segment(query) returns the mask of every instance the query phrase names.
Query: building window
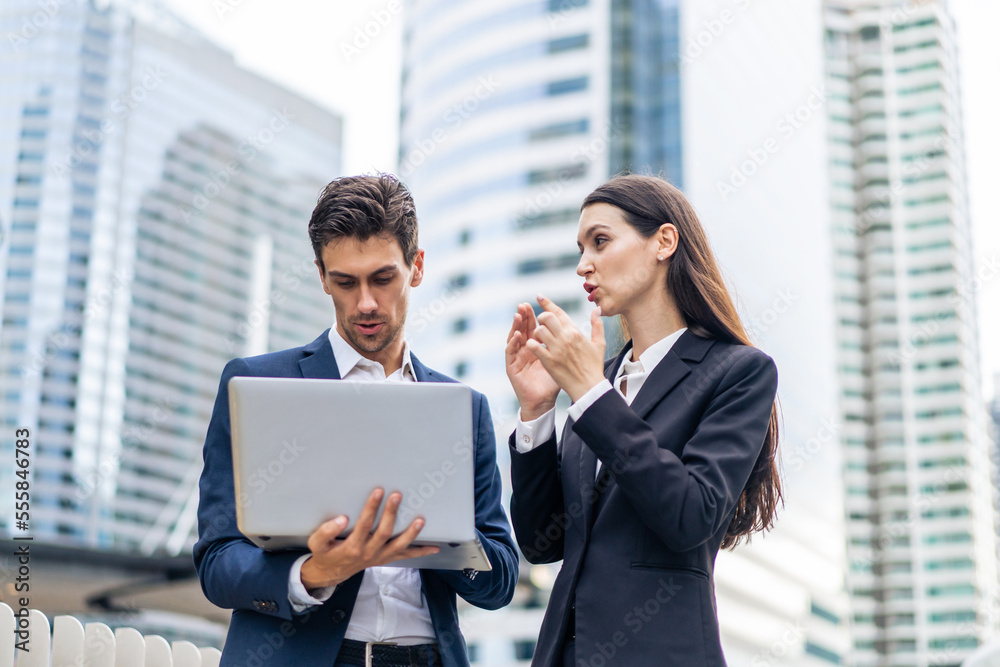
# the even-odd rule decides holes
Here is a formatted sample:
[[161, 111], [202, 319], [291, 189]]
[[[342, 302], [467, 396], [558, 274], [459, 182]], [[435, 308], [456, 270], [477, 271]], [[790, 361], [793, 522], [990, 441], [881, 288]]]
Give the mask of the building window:
[[528, 183], [534, 185], [554, 181], [564, 181], [575, 180], [584, 177], [587, 172], [587, 163], [574, 164], [551, 169], [538, 170], [534, 170], [528, 173]]
[[929, 620], [933, 623], [944, 623], [973, 622], [977, 621], [975, 611], [967, 610], [965, 611], [950, 611], [938, 612], [929, 614]]
[[538, 141], [567, 136], [581, 134], [585, 134], [589, 129], [589, 120], [585, 118], [579, 120], [557, 123], [534, 129], [529, 134], [529, 141]]
[[468, 274], [460, 274], [451, 277], [448, 282], [448, 287], [453, 290], [463, 289], [469, 285], [470, 281]]
[[547, 95], [552, 96], [562, 95], [585, 90], [588, 88], [588, 77], [584, 76], [569, 79], [551, 82], [547, 85]]
[[527, 229], [547, 227], [575, 222], [579, 216], [579, 211], [575, 208], [568, 208], [552, 211], [547, 211], [532, 215], [522, 217], [518, 219], [516, 224], [519, 229]]
[[811, 614], [827, 621], [828, 622], [836, 625], [840, 623], [840, 618], [834, 612], [830, 611], [814, 602], [811, 602]]
[[547, 49], [549, 54], [559, 53], [572, 50], [586, 48], [589, 44], [589, 34], [581, 34], [550, 40], [547, 45]]
[[879, 39], [880, 31], [878, 26], [866, 26], [861, 29], [860, 34], [862, 40], [867, 41], [873, 41]]
[[573, 299], [569, 300], [556, 302], [556, 305], [569, 315], [580, 311], [582, 307], [582, 302], [578, 299]]
[[948, 638], [933, 639], [928, 642], [929, 649], [945, 649], [952, 651], [959, 649], [970, 649], [978, 647], [978, 640], [974, 637], [952, 637]]
[[588, 4], [589, 0], [548, 0], [548, 12], [552, 13], [568, 11], [577, 8], [583, 7]]
[[526, 275], [574, 267], [579, 263], [579, 257], [577, 254], [566, 254], [552, 257], [535, 258], [519, 262], [515, 271], [520, 275]]
[[835, 665], [841, 665], [842, 661], [840, 655], [832, 651], [817, 645], [810, 641], [807, 641], [805, 648], [805, 652], [808, 654]]
[[529, 660], [532, 658], [536, 644], [536, 640], [522, 640], [514, 642], [514, 646], [515, 658], [518, 660]]

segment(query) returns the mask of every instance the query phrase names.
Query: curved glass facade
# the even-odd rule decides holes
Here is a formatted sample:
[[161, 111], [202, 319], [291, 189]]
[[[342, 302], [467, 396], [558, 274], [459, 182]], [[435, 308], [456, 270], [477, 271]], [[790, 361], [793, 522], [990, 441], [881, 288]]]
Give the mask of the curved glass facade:
[[[34, 436], [31, 533], [36, 539], [84, 546], [176, 554], [193, 544], [202, 445], [223, 365], [228, 359], [303, 344], [332, 323], [331, 310], [317, 284], [306, 227], [318, 190], [340, 172], [340, 118], [236, 66], [231, 57], [179, 23], [144, 24], [118, 3], [102, 8], [89, 0], [62, 3], [44, 22], [37, 2], [12, 0], [0, 6], [0, 29], [16, 38], [0, 57], [0, 116], [0, 219], [11, 221], [0, 250], [3, 319], [0, 328], [0, 419], [7, 429], [28, 428]], [[11, 531], [12, 497], [0, 498], [0, 525]], [[0, 476], [11, 477], [12, 452], [5, 448]]]

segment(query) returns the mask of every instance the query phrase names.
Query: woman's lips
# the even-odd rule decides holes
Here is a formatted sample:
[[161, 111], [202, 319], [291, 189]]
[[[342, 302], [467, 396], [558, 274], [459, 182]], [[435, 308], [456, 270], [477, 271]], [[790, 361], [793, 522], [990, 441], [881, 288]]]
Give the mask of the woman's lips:
[[588, 283], [584, 283], [584, 288], [588, 293], [588, 301], [594, 302], [594, 297], [597, 286]]

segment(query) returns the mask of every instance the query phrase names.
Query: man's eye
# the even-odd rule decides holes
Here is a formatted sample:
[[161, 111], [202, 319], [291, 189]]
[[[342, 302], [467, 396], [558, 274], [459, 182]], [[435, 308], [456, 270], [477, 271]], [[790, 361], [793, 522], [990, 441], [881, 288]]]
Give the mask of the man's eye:
[[387, 285], [391, 283], [393, 279], [389, 278], [379, 278], [381, 279], [376, 279], [376, 284], [383, 285]]
[[354, 282], [352, 281], [338, 281], [338, 285], [343, 288], [348, 288], [352, 286], [353, 286]]

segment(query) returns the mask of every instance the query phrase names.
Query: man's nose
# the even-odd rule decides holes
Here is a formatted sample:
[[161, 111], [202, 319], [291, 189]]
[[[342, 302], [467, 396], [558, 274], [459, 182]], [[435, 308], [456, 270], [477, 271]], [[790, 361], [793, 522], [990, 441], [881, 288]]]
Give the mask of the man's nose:
[[377, 303], [371, 290], [367, 286], [362, 286], [361, 291], [361, 297], [358, 306], [359, 310], [363, 312], [372, 312], [377, 310]]

